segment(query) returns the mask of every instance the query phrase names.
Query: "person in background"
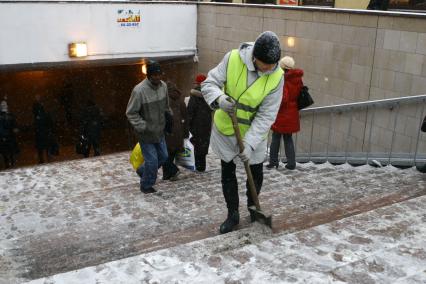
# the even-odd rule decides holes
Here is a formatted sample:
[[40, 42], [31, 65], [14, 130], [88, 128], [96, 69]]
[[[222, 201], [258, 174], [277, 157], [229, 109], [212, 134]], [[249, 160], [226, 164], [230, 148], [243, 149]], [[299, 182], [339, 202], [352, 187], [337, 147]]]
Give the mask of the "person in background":
[[3, 98], [3, 99], [0, 103], [1, 106], [6, 108], [7, 110], [8, 108], [8, 104], [7, 102], [8, 98], [6, 94]]
[[[422, 126], [421, 124], [421, 129], [419, 129], [423, 132], [426, 132], [426, 115], [423, 119]], [[423, 173], [426, 173], [426, 164], [425, 164], [422, 166], [417, 167], [418, 170]]]
[[8, 112], [8, 106], [6, 100], [3, 100], [0, 104], [0, 153], [3, 157], [4, 165], [6, 169], [15, 166], [15, 155], [19, 152], [19, 148], [16, 139], [15, 133], [17, 133], [18, 129], [16, 125], [16, 121], [14, 115]]
[[[220, 225], [220, 233], [224, 234], [232, 231], [239, 222], [239, 205], [238, 182], [236, 176], [236, 165], [233, 160], [238, 156], [244, 162], [249, 162], [257, 192], [259, 195], [263, 181], [263, 162], [265, 158], [267, 143], [267, 134], [276, 117], [280, 105], [280, 101], [283, 84], [283, 72], [278, 65], [281, 55], [280, 43], [276, 34], [267, 30], [259, 35], [254, 43], [242, 43], [239, 48], [228, 52], [219, 64], [209, 72], [207, 78], [202, 84], [202, 93], [206, 101], [215, 112], [211, 138], [212, 149], [221, 160], [221, 176], [222, 188], [228, 211], [227, 219]], [[235, 112], [244, 145], [244, 151], [240, 152], [230, 115]], [[246, 183], [247, 207], [255, 205], [249, 191], [248, 183]], [[251, 222], [255, 222], [255, 215], [250, 211]]]
[[68, 82], [67, 82], [64, 87], [63, 91], [60, 97], [59, 98], [60, 102], [63, 107], [64, 108], [66, 121], [69, 126], [71, 125], [73, 120], [72, 109], [74, 95], [73, 90], [72, 84]]
[[200, 172], [204, 172], [206, 168], [206, 157], [208, 153], [212, 123], [212, 110], [203, 98], [201, 91], [201, 84], [207, 77], [203, 74], [198, 74], [195, 79], [194, 88], [190, 92], [190, 97], [187, 108], [188, 114], [188, 120], [189, 130], [192, 135], [190, 142], [194, 145], [195, 165], [196, 170]]
[[80, 132], [83, 136], [87, 138], [88, 145], [87, 152], [83, 154], [85, 157], [89, 157], [91, 148], [92, 146], [94, 151], [94, 156], [100, 156], [100, 138], [102, 129], [103, 121], [102, 115], [100, 110], [93, 100], [89, 99], [86, 104], [85, 108], [83, 110], [81, 120], [81, 127]]
[[55, 139], [55, 135], [54, 126], [53, 120], [51, 116], [45, 109], [41, 101], [41, 97], [38, 95], [36, 95], [36, 100], [33, 106], [33, 110], [35, 133], [36, 147], [40, 164], [45, 162], [45, 158], [49, 162], [52, 154], [50, 150]]
[[130, 123], [133, 127], [138, 137], [144, 159], [144, 163], [138, 168], [137, 173], [141, 176], [140, 189], [145, 194], [157, 192], [153, 187], [156, 181], [158, 169], [166, 162], [168, 155], [164, 134], [165, 124], [165, 112], [171, 113], [168, 101], [167, 84], [161, 80], [162, 76], [162, 71], [159, 63], [155, 61], [150, 61], [147, 66], [147, 78], [135, 86], [131, 94], [126, 111], [126, 115]]
[[367, 7], [368, 10], [387, 10], [389, 5], [389, 0], [370, 0], [370, 1]]
[[181, 92], [177, 88], [175, 84], [171, 82], [167, 82], [168, 93], [169, 99], [169, 105], [173, 114], [173, 121], [170, 133], [166, 132], [165, 136], [168, 154], [167, 160], [163, 166], [163, 180], [169, 180], [173, 181], [177, 180], [178, 176], [180, 172], [174, 161], [178, 153], [184, 151], [184, 138], [188, 138], [189, 135], [187, 123], [187, 117], [186, 106], [181, 97]]
[[287, 160], [286, 169], [293, 170], [296, 166], [295, 152], [292, 134], [300, 131], [300, 123], [297, 99], [299, 97], [303, 84], [302, 78], [303, 76], [303, 70], [298, 69], [294, 69], [295, 63], [294, 58], [286, 56], [280, 60], [279, 65], [284, 71], [284, 86], [282, 94], [281, 104], [275, 121], [271, 128], [273, 132], [272, 135], [272, 140], [270, 148], [269, 164], [266, 166], [269, 170], [274, 167], [278, 169], [279, 163], [279, 159], [278, 154], [282, 137], [284, 140], [284, 147]]

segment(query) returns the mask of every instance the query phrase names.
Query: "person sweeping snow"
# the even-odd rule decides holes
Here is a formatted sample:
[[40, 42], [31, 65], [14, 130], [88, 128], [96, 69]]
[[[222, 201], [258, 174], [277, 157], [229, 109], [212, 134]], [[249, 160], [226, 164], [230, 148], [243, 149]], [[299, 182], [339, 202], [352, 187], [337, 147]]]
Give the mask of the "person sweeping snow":
[[[284, 81], [282, 69], [277, 64], [281, 56], [280, 42], [276, 34], [268, 30], [260, 34], [254, 43], [242, 43], [239, 48], [228, 52], [217, 66], [209, 71], [207, 78], [202, 84], [202, 95], [211, 108], [215, 110], [214, 119], [210, 143], [213, 151], [221, 160], [221, 180], [223, 193], [227, 206], [228, 212], [226, 220], [220, 225], [220, 233], [227, 233], [232, 231], [239, 222], [239, 206], [238, 185], [236, 175], [236, 166], [233, 160], [238, 156], [244, 162], [249, 162], [257, 193], [260, 193], [263, 180], [263, 163], [265, 158], [267, 143], [267, 134], [276, 117], [281, 101], [281, 93]], [[235, 112], [244, 145], [244, 151], [240, 153], [237, 141], [229, 114]], [[247, 207], [253, 206], [254, 202], [248, 190], [247, 183]], [[253, 212], [249, 210], [252, 223], [255, 219]]]

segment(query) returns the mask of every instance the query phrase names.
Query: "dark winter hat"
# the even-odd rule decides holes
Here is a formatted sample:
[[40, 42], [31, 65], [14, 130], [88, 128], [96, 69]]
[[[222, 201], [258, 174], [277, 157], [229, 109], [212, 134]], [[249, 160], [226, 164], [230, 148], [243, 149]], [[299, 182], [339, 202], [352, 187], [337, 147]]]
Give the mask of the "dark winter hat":
[[156, 74], [160, 74], [162, 73], [160, 65], [157, 61], [149, 61], [148, 65], [147, 66], [147, 74], [148, 76]]
[[253, 51], [253, 56], [263, 62], [267, 64], [271, 64], [276, 63], [280, 60], [281, 54], [280, 42], [276, 34], [270, 31], [266, 31], [259, 35], [254, 44]]

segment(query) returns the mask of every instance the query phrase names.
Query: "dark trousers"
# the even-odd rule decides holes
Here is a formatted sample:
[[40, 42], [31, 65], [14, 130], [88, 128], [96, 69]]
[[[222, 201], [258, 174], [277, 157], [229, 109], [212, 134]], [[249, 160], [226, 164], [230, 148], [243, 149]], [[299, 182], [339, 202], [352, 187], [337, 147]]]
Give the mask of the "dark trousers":
[[[225, 200], [227, 204], [228, 211], [237, 211], [239, 207], [238, 182], [236, 176], [236, 164], [232, 161], [228, 162], [228, 163], [221, 160], [221, 178], [223, 193]], [[259, 195], [262, 186], [263, 180], [263, 163], [251, 165], [250, 166], [256, 188], [257, 194]], [[247, 207], [254, 205], [254, 203], [249, 190], [249, 185], [247, 180], [246, 183]]]
[[93, 145], [94, 152], [94, 156], [99, 156], [100, 154], [100, 145], [98, 140], [89, 140], [88, 142], [88, 146], [87, 151], [84, 155], [85, 157], [89, 157], [90, 156], [90, 152]]
[[293, 144], [292, 134], [283, 134], [275, 132], [273, 132], [272, 137], [272, 139], [270, 149], [270, 155], [269, 160], [270, 164], [277, 165], [279, 164], [279, 160], [278, 155], [280, 146], [281, 138], [282, 136], [284, 140], [284, 142], [285, 154], [287, 159], [287, 163], [289, 167], [294, 167], [296, 166], [295, 155], [294, 142]]
[[206, 155], [199, 155], [195, 154], [195, 164], [196, 170], [201, 172], [205, 171], [206, 167]]
[[48, 149], [37, 149], [37, 152], [39, 160], [39, 164], [41, 164], [45, 162], [44, 158], [46, 155], [47, 161], [48, 163], [50, 160], [51, 155], [49, 153]]
[[178, 172], [178, 168], [174, 163], [175, 158], [178, 153], [177, 149], [176, 151], [168, 151], [168, 157], [166, 161], [163, 166], [163, 179], [167, 179], [173, 176]]
[[3, 157], [4, 165], [6, 169], [7, 169], [14, 166], [15, 164], [15, 159], [14, 154], [10, 153], [1, 153], [1, 154]]

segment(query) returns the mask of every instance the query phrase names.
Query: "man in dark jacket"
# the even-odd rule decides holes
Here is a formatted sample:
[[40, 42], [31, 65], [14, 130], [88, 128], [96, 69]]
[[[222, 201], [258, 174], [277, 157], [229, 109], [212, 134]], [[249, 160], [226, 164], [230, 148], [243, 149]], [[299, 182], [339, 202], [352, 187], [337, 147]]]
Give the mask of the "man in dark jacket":
[[194, 146], [195, 162], [196, 171], [204, 172], [206, 168], [206, 156], [208, 153], [212, 122], [212, 110], [203, 97], [201, 91], [201, 83], [207, 78], [202, 73], [196, 76], [194, 87], [190, 92], [190, 97], [187, 110], [188, 112], [188, 119], [189, 131], [192, 133], [191, 142]]
[[2, 101], [0, 105], [0, 153], [3, 157], [5, 168], [13, 167], [15, 163], [15, 154], [19, 151], [18, 146], [16, 140], [15, 133], [17, 130], [15, 118], [12, 114], [8, 113], [8, 110], [6, 101]]
[[157, 191], [153, 187], [156, 181], [158, 169], [164, 164], [168, 157], [166, 144], [164, 135], [165, 121], [165, 112], [170, 112], [168, 101], [167, 84], [161, 80], [162, 74], [161, 68], [158, 62], [150, 61], [147, 67], [147, 78], [134, 87], [127, 106], [126, 115], [137, 134], [144, 159], [142, 166], [138, 169], [138, 173], [141, 177], [141, 181], [140, 190], [144, 193], [152, 193]]
[[100, 138], [102, 127], [102, 121], [103, 121], [100, 109], [97, 106], [93, 101], [89, 99], [82, 113], [81, 126], [81, 133], [87, 140], [88, 145], [87, 146], [87, 150], [84, 154], [85, 157], [89, 157], [91, 148], [93, 145], [94, 152], [94, 156], [100, 156]]

